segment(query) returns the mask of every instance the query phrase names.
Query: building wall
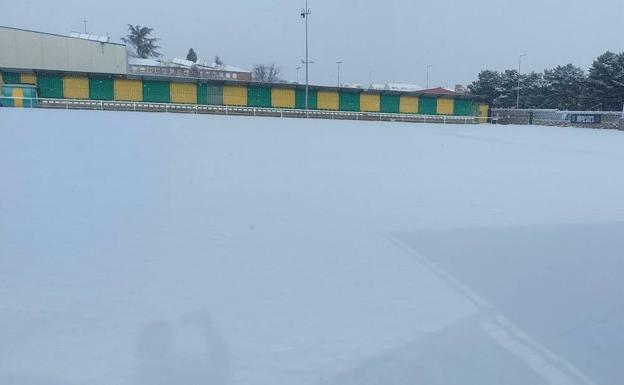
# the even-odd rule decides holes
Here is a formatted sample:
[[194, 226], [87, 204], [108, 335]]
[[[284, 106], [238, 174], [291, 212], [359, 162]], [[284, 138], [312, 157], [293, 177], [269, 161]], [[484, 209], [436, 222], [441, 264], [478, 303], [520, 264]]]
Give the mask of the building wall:
[[414, 96], [402, 95], [400, 98], [400, 113], [411, 114], [417, 114], [419, 111], [419, 98]]
[[380, 99], [380, 111], [384, 113], [400, 113], [400, 105], [401, 107], [400, 99], [401, 99], [400, 95], [381, 94]]
[[125, 45], [104, 43], [82, 39], [3, 27], [0, 28], [0, 68], [25, 68], [31, 70], [44, 70], [116, 74], [126, 74], [127, 56]]
[[381, 103], [380, 94], [365, 94], [360, 94], [360, 111], [365, 112], [380, 112], [381, 108]]
[[185, 83], [171, 82], [170, 85], [171, 102], [176, 103], [197, 104], [197, 85], [194, 83]]
[[295, 108], [296, 104], [296, 97], [294, 89], [280, 88], [272, 87], [272, 106], [278, 108]]
[[32, 85], [25, 85], [3, 84], [0, 83], [0, 104], [5, 107], [10, 107], [27, 108], [36, 106], [36, 87]]
[[[155, 78], [129, 78], [125, 76], [96, 74], [68, 74], [44, 72], [36, 73], [30, 72], [0, 71], [0, 80], [5, 84], [16, 84], [25, 86], [35, 82], [38, 96], [42, 98], [56, 98], [130, 101], [157, 103], [167, 103], [279, 108], [305, 109], [305, 91], [303, 87], [284, 84], [269, 85], [257, 83], [241, 84], [229, 83], [223, 84], [217, 81], [182, 82]], [[337, 90], [333, 88], [315, 87], [309, 89], [309, 108], [322, 110], [413, 114], [469, 116], [487, 115], [488, 105], [476, 103], [469, 99], [430, 95], [422, 96], [407, 94], [376, 92], [360, 92], [356, 90]]]
[[433, 96], [424, 96], [419, 98], [419, 113], [425, 115], [436, 115], [438, 111], [437, 106], [437, 98]]
[[360, 93], [351, 91], [341, 91], [339, 94], [339, 111], [348, 111], [355, 112], [360, 111]]
[[247, 86], [223, 86], [223, 104], [231, 106], [248, 106], [247, 93]]
[[88, 77], [84, 76], [65, 76], [63, 79], [63, 94], [64, 98], [69, 99], [89, 99], [89, 81]]
[[317, 91], [317, 109], [324, 110], [339, 110], [339, 93], [332, 91]]
[[119, 79], [114, 79], [114, 96], [115, 100], [126, 101], [143, 101], [143, 86], [141, 80]]
[[437, 99], [436, 108], [436, 113], [439, 115], [453, 115], [454, 111], [454, 100], [451, 98], [443, 97], [445, 98], [439, 98]]

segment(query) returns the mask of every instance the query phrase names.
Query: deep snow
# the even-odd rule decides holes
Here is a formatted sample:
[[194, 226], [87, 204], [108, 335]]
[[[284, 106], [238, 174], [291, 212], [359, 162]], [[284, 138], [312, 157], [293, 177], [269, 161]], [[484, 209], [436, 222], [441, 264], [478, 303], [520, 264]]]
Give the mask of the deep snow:
[[624, 311], [622, 292], [624, 213], [624, 133], [568, 128], [473, 125], [463, 126], [78, 111], [21, 110], [0, 108], [0, 383], [30, 384], [342, 384], [612, 384], [624, 377]]

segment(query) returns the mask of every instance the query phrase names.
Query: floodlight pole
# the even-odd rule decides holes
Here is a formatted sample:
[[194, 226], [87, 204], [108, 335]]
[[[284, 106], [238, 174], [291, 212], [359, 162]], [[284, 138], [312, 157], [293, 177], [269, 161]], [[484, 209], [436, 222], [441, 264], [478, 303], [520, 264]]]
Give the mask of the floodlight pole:
[[518, 79], [517, 98], [516, 109], [519, 109], [520, 102], [520, 98], [521, 78], [521, 66], [522, 58], [527, 56], [527, 54], [523, 54], [519, 56], [518, 67]]
[[306, 49], [306, 57], [305, 61], [306, 73], [305, 101], [306, 116], [308, 115], [309, 103], [309, 63], [310, 65], [309, 59], [308, 28], [308, 19], [311, 14], [311, 10], [308, 6], [308, 0], [306, 0], [305, 9], [302, 9], [301, 16], [305, 21], [305, 27]]
[[340, 61], [338, 61], [336, 62], [337, 66], [337, 86], [340, 87], [340, 65], [344, 62]]
[[426, 69], [426, 89], [429, 89], [429, 71], [432, 66], [431, 64], [427, 64]]

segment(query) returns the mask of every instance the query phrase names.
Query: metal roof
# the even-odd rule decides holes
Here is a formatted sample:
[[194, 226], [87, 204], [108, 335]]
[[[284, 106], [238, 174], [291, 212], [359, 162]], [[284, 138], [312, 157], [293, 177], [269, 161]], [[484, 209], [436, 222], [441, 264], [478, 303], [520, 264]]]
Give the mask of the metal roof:
[[[14, 30], [26, 32], [36, 33], [50, 36], [54, 36], [66, 38], [71, 38], [80, 39], [82, 38], [69, 35], [64, 35], [45, 32], [26, 29], [13, 27], [2, 25], [0, 25], [0, 28], [4, 28]], [[125, 46], [125, 44], [113, 42], [111, 42], [109, 37], [109, 41], [105, 42], [95, 40], [85, 39], [81, 39], [83, 40], [88, 40], [105, 44], [111, 44], [121, 46]]]
[[110, 43], [110, 38], [109, 36], [105, 36], [90, 34], [71, 31], [69, 37], [78, 38], [86, 40], [95, 41], [105, 43]]

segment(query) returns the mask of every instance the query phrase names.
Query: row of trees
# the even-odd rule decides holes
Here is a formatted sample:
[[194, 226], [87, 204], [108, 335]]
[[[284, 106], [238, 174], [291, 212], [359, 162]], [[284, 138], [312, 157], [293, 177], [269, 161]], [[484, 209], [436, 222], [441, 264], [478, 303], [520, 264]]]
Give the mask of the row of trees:
[[587, 73], [582, 69], [571, 64], [561, 66], [539, 73], [519, 74], [517, 70], [507, 70], [503, 72], [486, 70], [479, 73], [478, 79], [469, 86], [470, 93], [480, 101], [488, 103], [494, 108], [509, 108], [516, 107], [516, 99], [519, 79], [521, 93], [520, 108], [552, 108], [564, 110], [599, 110], [608, 111], [621, 110], [624, 103], [624, 53], [618, 53], [606, 52], [597, 58]]

